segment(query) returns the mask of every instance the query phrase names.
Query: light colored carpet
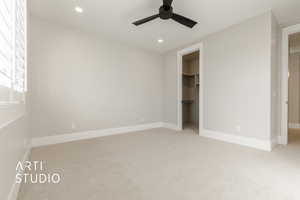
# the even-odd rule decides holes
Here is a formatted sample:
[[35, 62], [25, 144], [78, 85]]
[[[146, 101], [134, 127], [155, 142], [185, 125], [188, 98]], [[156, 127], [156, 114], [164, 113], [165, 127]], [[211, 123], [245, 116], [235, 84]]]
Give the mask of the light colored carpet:
[[177, 132], [165, 129], [155, 129], [146, 131], [62, 144], [33, 149], [31, 159], [46, 161], [47, 172], [58, 172], [62, 174], [62, 182], [58, 184], [24, 184], [20, 193], [18, 200], [148, 200], [281, 200], [300, 200], [300, 134], [292, 133], [291, 142], [287, 147], [278, 147], [271, 153], [200, 137], [187, 131]]

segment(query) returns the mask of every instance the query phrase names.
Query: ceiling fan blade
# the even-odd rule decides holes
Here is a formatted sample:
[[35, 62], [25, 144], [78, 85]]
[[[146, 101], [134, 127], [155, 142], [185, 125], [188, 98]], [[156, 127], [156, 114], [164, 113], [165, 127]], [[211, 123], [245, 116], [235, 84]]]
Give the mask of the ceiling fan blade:
[[163, 0], [163, 5], [167, 6], [171, 6], [173, 1], [174, 0]]
[[155, 19], [159, 17], [159, 14], [158, 14], [151, 16], [137, 21], [135, 22], [132, 23], [137, 26], [145, 23]]
[[177, 22], [181, 24], [190, 27], [188, 28], [192, 28], [198, 23], [194, 21], [183, 16], [173, 13], [172, 19]]

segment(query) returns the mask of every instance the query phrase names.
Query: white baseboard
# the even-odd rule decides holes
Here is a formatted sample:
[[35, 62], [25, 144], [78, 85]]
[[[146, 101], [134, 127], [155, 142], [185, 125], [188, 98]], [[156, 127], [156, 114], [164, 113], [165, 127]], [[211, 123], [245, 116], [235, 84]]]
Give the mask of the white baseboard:
[[[138, 125], [134, 126], [115, 128], [101, 130], [97, 130], [82, 132], [66, 134], [37, 138], [33, 138], [31, 142], [31, 146], [34, 147], [44, 146], [75, 141], [100, 137], [121, 134], [132, 132], [139, 131], [156, 128], [161, 128], [161, 127], [170, 129], [180, 131], [180, 128], [175, 124], [160, 122], [155, 123]], [[204, 129], [204, 130], [200, 131], [200, 136], [214, 139], [250, 147], [267, 151], [271, 151], [280, 142], [276, 139], [268, 140], [261, 140], [242, 136], [238, 136]]]
[[246, 146], [262, 150], [267, 151], [271, 151], [274, 144], [273, 145], [271, 140], [260, 140], [258, 139], [241, 136], [231, 135], [233, 134], [228, 134], [220, 132], [210, 131], [212, 130], [203, 129], [205, 130], [200, 131], [200, 136], [201, 136], [222, 141], [230, 143], [238, 144], [244, 146]]
[[181, 131], [181, 129], [176, 125], [178, 124], [166, 123], [162, 123], [162, 125], [164, 128], [171, 129], [177, 131]]
[[288, 126], [290, 128], [296, 129], [300, 129], [300, 124], [298, 123], [289, 123]]
[[56, 144], [69, 142], [87, 139], [89, 139], [106, 136], [113, 135], [122, 134], [132, 132], [139, 131], [156, 128], [164, 127], [162, 122], [155, 122], [157, 123], [144, 124], [132, 126], [125, 127], [115, 128], [100, 130], [96, 130], [81, 132], [66, 134], [51, 136], [37, 138], [33, 138], [31, 142], [31, 146], [34, 147], [44, 146]]
[[[15, 178], [14, 181], [14, 182], [12, 186], [9, 194], [7, 200], [15, 200], [17, 199], [21, 184], [16, 182]], [[31, 149], [32, 148], [28, 147], [21, 161], [23, 163], [29, 159]], [[20, 171], [18, 172], [16, 172], [22, 174], [25, 172]]]

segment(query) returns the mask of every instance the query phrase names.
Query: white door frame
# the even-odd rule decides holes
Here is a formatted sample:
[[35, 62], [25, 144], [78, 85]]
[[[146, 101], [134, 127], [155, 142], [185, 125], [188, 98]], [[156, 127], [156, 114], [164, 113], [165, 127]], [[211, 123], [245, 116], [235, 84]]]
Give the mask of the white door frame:
[[183, 49], [177, 52], [177, 68], [178, 76], [177, 74], [178, 86], [178, 91], [177, 89], [178, 94], [177, 117], [178, 117], [177, 124], [178, 129], [181, 130], [183, 129], [182, 124], [182, 58], [183, 56], [191, 53], [197, 51], [199, 51], [199, 136], [203, 129], [203, 77], [203, 67], [204, 61], [203, 63], [204, 55], [204, 51], [203, 43], [199, 43]]
[[282, 61], [281, 82], [281, 112], [281, 134], [279, 138], [279, 143], [282, 144], [287, 145], [288, 143], [288, 84], [289, 64], [289, 35], [300, 32], [300, 24], [299, 24], [287, 27], [282, 30]]

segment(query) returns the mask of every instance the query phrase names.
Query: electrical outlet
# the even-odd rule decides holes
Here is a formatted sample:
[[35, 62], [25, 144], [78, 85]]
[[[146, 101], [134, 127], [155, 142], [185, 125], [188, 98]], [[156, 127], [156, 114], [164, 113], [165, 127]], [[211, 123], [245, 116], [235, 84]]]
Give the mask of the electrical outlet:
[[71, 125], [72, 130], [76, 129], [77, 126], [76, 125], [73, 121]]
[[24, 147], [28, 147], [28, 142], [25, 138], [25, 140], [23, 140], [23, 145]]
[[236, 131], [239, 132], [241, 131], [241, 129], [240, 125], [237, 125], [236, 127]]

